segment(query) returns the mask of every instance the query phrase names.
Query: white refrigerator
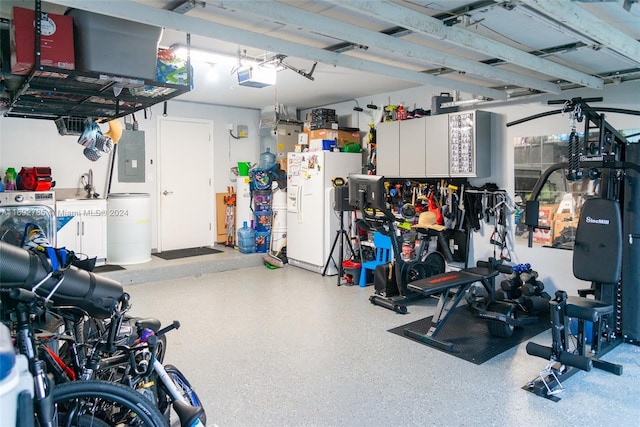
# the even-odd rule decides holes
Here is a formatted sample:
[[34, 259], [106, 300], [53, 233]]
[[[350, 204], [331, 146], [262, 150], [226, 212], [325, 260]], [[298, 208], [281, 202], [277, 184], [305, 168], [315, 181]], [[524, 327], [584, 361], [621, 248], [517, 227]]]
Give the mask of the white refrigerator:
[[[330, 254], [332, 244], [340, 227], [339, 219], [340, 213], [334, 210], [334, 194], [333, 179], [342, 178], [346, 181], [350, 173], [362, 173], [362, 154], [322, 151], [304, 153], [288, 153], [287, 170], [287, 257], [290, 264], [322, 274]], [[329, 262], [326, 272], [327, 275], [336, 275], [338, 271], [335, 264], [339, 259], [339, 244], [337, 244], [333, 256], [335, 262]], [[345, 212], [345, 222], [351, 212]], [[345, 241], [344, 248], [349, 247]]]

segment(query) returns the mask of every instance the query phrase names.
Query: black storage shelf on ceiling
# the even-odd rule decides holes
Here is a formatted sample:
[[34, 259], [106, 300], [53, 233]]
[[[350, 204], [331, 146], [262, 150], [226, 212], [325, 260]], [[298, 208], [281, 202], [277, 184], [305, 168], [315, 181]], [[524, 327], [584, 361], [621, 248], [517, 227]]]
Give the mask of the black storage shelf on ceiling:
[[91, 118], [99, 122], [104, 122], [125, 116], [173, 98], [189, 91], [190, 85], [164, 83], [132, 77], [111, 75], [103, 73], [61, 69], [52, 67], [40, 66], [35, 68], [12, 97], [10, 104], [4, 116], [56, 120], [62, 118]]

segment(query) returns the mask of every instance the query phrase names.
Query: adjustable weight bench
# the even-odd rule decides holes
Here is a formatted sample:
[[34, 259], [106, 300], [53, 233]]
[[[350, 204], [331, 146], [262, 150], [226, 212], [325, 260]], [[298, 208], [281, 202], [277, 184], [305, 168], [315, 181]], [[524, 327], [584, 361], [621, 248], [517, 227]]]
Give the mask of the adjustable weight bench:
[[425, 296], [440, 294], [437, 306], [431, 321], [431, 326], [426, 334], [419, 333], [405, 328], [404, 332], [405, 336], [421, 341], [449, 352], [453, 351], [453, 344], [436, 338], [454, 310], [463, 298], [470, 285], [480, 281], [490, 296], [491, 301], [495, 300], [494, 296], [495, 292], [492, 280], [501, 272], [500, 267], [508, 267], [497, 265], [492, 259], [490, 262], [478, 261], [479, 266], [465, 269], [438, 274], [409, 283], [408, 288]]

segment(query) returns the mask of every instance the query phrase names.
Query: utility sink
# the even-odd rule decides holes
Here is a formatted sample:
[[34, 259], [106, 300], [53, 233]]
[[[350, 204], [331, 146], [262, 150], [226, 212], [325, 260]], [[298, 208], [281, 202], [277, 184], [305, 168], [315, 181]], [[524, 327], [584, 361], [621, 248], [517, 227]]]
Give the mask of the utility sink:
[[55, 189], [56, 199], [57, 202], [64, 201], [84, 201], [99, 200], [103, 198], [89, 197], [84, 189], [78, 188], [69, 188], [65, 189], [64, 188], [60, 189]]
[[101, 200], [101, 198], [97, 198], [79, 197], [66, 197], [68, 198], [61, 199], [57, 199], [57, 201], [86, 201]]

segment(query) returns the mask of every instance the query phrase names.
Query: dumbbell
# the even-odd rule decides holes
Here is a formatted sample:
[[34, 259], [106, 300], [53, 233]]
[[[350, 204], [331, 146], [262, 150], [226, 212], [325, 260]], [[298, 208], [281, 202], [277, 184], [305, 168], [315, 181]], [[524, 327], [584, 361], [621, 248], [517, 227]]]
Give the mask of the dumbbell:
[[530, 281], [523, 284], [520, 288], [521, 292], [526, 296], [539, 296], [544, 289], [544, 284], [540, 281]]

